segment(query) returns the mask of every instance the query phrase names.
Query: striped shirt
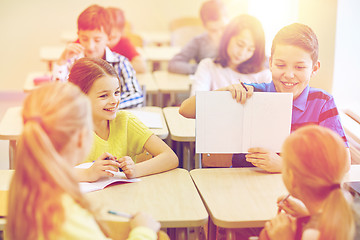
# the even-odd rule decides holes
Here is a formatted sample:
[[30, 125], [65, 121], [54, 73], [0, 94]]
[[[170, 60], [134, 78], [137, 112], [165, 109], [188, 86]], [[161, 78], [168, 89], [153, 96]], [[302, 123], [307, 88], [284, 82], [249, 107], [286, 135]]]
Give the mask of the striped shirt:
[[[144, 97], [140, 86], [136, 77], [136, 73], [131, 64], [127, 58], [121, 55], [111, 51], [108, 47], [105, 50], [105, 60], [112, 65], [118, 74], [120, 79], [121, 87], [121, 100], [119, 106], [120, 109], [142, 106], [143, 105]], [[53, 71], [53, 79], [63, 81], [67, 81], [70, 70], [75, 61], [84, 56], [78, 56], [68, 60], [67, 63], [61, 66], [55, 64]]]
[[[314, 88], [307, 86], [299, 96], [293, 101], [292, 116], [291, 132], [292, 132], [301, 127], [310, 124], [314, 124], [326, 127], [334, 131], [341, 136], [345, 143], [348, 148], [349, 145], [342, 126], [341, 123], [337, 108], [335, 104], [334, 99], [330, 94], [323, 90]], [[254, 91], [261, 92], [277, 92], [272, 81], [271, 83], [251, 84], [254, 88]]]

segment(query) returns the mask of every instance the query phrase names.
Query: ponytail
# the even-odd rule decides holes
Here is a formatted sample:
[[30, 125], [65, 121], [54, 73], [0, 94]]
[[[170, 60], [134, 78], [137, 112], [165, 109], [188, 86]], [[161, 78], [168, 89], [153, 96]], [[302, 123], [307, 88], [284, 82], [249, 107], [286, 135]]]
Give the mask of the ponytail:
[[320, 233], [319, 240], [349, 240], [353, 239], [355, 232], [355, 228], [353, 212], [352, 208], [345, 196], [345, 194], [350, 194], [338, 188], [335, 189], [331, 190], [325, 201], [324, 200], [323, 210], [318, 223], [318, 229]]

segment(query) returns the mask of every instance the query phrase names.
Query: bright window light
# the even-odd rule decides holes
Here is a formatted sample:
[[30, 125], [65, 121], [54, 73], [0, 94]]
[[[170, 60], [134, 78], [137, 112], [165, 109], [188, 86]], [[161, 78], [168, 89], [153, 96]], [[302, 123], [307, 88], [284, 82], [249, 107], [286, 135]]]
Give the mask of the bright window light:
[[266, 42], [266, 53], [269, 57], [271, 48], [272, 41], [275, 35], [281, 28], [298, 20], [298, 0], [248, 0], [248, 14], [252, 15], [258, 18], [261, 22], [263, 26], [265, 32]]

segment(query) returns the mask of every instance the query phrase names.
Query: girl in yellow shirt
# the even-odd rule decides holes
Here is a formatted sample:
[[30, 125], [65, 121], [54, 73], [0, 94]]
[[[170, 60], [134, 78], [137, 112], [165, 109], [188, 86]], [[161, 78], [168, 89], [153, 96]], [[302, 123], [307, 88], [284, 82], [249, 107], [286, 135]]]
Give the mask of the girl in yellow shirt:
[[[92, 142], [91, 134], [92, 124], [90, 101], [77, 87], [68, 83], [51, 83], [30, 93], [24, 103], [22, 115], [24, 124], [23, 131], [18, 143], [14, 174], [10, 185], [8, 211], [5, 239], [20, 239], [24, 240], [31, 239], [108, 239], [105, 226], [96, 220], [90, 206], [81, 193], [73, 166], [86, 157]], [[146, 214], [138, 214], [129, 222], [132, 228], [128, 239], [157, 239], [157, 232], [161, 225]]]
[[[141, 122], [132, 114], [124, 110], [118, 111], [118, 107], [120, 102], [121, 84], [117, 74], [111, 65], [102, 59], [88, 58], [83, 58], [74, 63], [69, 75], [69, 81], [80, 87], [81, 90], [89, 97], [91, 102], [94, 127], [94, 144], [86, 161], [94, 161], [94, 164], [88, 169], [77, 169], [78, 173], [78, 177], [80, 181], [95, 181], [104, 176], [112, 176], [112, 173], [104, 170], [110, 170], [117, 171], [120, 166], [128, 178], [133, 178], [158, 173], [178, 167], [178, 159], [176, 155], [168, 145], [155, 135]], [[151, 154], [153, 158], [140, 162], [134, 162], [134, 157], [144, 151], [144, 150]], [[128, 74], [124, 72], [121, 74]]]

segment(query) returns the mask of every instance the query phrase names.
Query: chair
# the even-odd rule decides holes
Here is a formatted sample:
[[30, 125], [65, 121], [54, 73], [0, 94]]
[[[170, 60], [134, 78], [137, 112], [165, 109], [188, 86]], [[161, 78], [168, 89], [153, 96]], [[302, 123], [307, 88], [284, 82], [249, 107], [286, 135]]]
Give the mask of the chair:
[[201, 159], [202, 167], [206, 168], [207, 167], [225, 167], [227, 168], [232, 166], [232, 158], [233, 154], [202, 154]]
[[171, 45], [174, 46], [183, 46], [187, 43], [193, 38], [197, 35], [201, 34], [204, 30], [202, 23], [200, 18], [194, 17], [181, 17], [183, 18], [178, 18], [171, 21], [169, 27], [171, 34]]

